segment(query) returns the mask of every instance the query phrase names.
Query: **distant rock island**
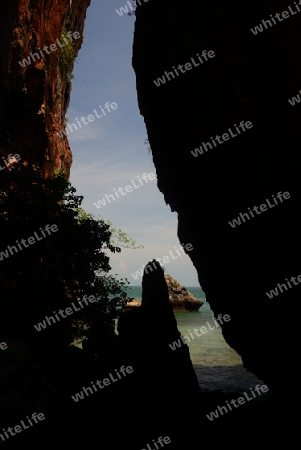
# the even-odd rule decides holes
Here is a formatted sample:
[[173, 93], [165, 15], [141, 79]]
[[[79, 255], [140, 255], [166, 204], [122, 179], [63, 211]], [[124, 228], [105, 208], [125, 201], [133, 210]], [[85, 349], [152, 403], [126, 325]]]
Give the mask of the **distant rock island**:
[[[203, 304], [203, 302], [195, 297], [195, 296], [176, 280], [172, 277], [166, 273], [165, 278], [167, 283], [169, 294], [169, 299], [172, 306], [174, 310], [198, 311]], [[132, 309], [140, 306], [141, 302], [136, 298], [126, 298], [121, 301], [125, 309]]]
[[174, 310], [179, 310], [198, 311], [203, 304], [203, 302], [195, 297], [195, 296], [176, 280], [172, 277], [166, 273], [165, 277], [168, 287], [169, 295], [169, 299], [172, 305]]

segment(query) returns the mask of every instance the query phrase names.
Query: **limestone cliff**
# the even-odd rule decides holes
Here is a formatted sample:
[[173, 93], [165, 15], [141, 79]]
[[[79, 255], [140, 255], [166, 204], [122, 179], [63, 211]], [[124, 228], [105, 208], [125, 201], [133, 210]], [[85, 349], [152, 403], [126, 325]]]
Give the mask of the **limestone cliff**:
[[[133, 65], [136, 75], [139, 107], [146, 125], [158, 181], [158, 186], [171, 210], [178, 212], [178, 234], [180, 241], [192, 243], [193, 250], [189, 255], [198, 273], [200, 284], [215, 315], [228, 313], [232, 320], [222, 328], [226, 340], [242, 357], [245, 367], [275, 389], [282, 390], [295, 379], [294, 369], [289, 370], [288, 365], [298, 353], [297, 325], [290, 321], [282, 332], [283, 316], [293, 314], [300, 295], [300, 284], [283, 287], [271, 299], [266, 293], [281, 283], [301, 274], [300, 230], [301, 226], [299, 209], [301, 192], [299, 169], [301, 164], [300, 105], [292, 106], [287, 100], [297, 94], [301, 87], [300, 42], [300, 14], [294, 6], [286, 20], [279, 21], [275, 18], [263, 26], [262, 20], [288, 9], [286, 0], [262, 0], [249, 3], [238, 1], [226, 2], [222, 0], [192, 0], [186, 4], [179, 0], [152, 1], [137, 6], [133, 50]], [[290, 193], [290, 198], [275, 205], [273, 198], [280, 193]], [[243, 132], [238, 126], [251, 121], [252, 126]], [[252, 30], [260, 23], [263, 29], [256, 34]], [[232, 220], [238, 217], [241, 223], [234, 226]], [[258, 214], [253, 208], [265, 204]]]
[[63, 172], [69, 177], [72, 155], [67, 138], [58, 136], [60, 132], [65, 129], [65, 115], [69, 104], [74, 57], [82, 45], [84, 24], [87, 9], [91, 0], [74, 1], [70, 0], [12, 0], [0, 3], [0, 38], [1, 42], [0, 59], [0, 156], [5, 158], [11, 153], [20, 155], [22, 161], [35, 163], [42, 168], [46, 176], [51, 176], [55, 173]]

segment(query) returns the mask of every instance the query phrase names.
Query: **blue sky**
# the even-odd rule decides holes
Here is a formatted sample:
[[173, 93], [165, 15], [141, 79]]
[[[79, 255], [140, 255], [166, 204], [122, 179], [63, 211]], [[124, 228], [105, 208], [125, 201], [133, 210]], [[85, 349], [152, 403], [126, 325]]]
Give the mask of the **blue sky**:
[[[165, 271], [185, 286], [198, 286], [197, 273], [188, 256], [181, 253], [179, 257], [175, 247], [179, 248], [180, 244], [177, 234], [177, 213], [171, 211], [157, 187], [156, 180], [146, 182], [126, 194], [124, 188], [128, 185], [139, 185], [138, 179], [145, 173], [156, 173], [151, 154], [144, 142], [147, 137], [146, 127], [138, 109], [135, 75], [131, 63], [135, 16], [119, 16], [115, 10], [125, 5], [126, 0], [92, 0], [91, 5], [88, 9], [84, 32], [84, 41], [74, 68], [74, 76], [70, 105], [66, 115], [70, 125], [83, 116], [94, 115], [96, 120], [69, 133], [69, 141], [73, 156], [70, 181], [80, 195], [84, 196], [82, 207], [88, 212], [112, 222], [116, 228], [120, 228], [144, 248], [135, 250], [123, 249], [121, 253], [111, 258], [112, 273], [118, 273], [120, 277], [127, 277], [131, 285], [141, 285], [141, 277], [136, 280], [132, 275], [151, 259], [170, 256], [170, 261], [164, 265]], [[117, 102], [118, 108], [102, 115], [100, 105], [104, 107], [106, 102]], [[116, 198], [98, 209], [94, 204], [107, 195], [112, 194]], [[118, 197], [113, 194], [121, 187], [125, 195]], [[103, 117], [97, 118], [94, 110]], [[169, 255], [171, 251], [174, 258]]]

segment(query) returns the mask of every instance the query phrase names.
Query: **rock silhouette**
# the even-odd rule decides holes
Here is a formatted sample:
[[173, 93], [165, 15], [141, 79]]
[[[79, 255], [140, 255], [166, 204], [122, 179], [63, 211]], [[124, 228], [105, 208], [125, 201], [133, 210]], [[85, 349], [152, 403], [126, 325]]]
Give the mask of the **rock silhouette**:
[[[121, 354], [126, 364], [130, 364], [134, 367], [135, 375], [131, 380], [132, 386], [129, 401], [134, 401], [137, 411], [154, 411], [151, 427], [148, 420], [142, 419], [141, 425], [144, 438], [148, 436], [154, 438], [157, 430], [162, 435], [164, 429], [164, 433], [174, 439], [181, 439], [173, 425], [174, 421], [173, 414], [174, 408], [189, 407], [191, 399], [195, 400], [200, 394], [200, 390], [190, 357], [188, 346], [184, 344], [178, 351], [172, 351], [169, 346], [170, 343], [181, 338], [169, 299], [169, 293], [163, 270], [158, 261], [152, 260], [145, 266], [142, 281], [142, 300], [141, 307], [123, 313], [119, 320], [118, 327]], [[149, 271], [149, 264], [156, 265], [156, 270]], [[184, 383], [186, 389], [179, 389], [179, 382]]]

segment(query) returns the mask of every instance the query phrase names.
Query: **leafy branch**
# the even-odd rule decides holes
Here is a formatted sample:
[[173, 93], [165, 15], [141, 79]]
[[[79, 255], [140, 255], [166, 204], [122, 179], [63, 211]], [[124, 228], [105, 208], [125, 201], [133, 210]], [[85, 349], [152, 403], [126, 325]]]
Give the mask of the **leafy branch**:
[[[112, 245], [124, 248], [137, 249], [141, 249], [145, 247], [142, 245], [137, 245], [136, 241], [130, 237], [123, 231], [114, 227], [112, 222], [108, 220], [104, 220], [101, 216], [98, 216], [98, 221], [106, 223], [109, 227], [111, 233], [111, 237], [110, 241]], [[78, 208], [79, 219], [80, 217], [85, 219], [89, 218], [95, 220], [95, 216], [91, 213], [88, 213], [81, 208]]]

